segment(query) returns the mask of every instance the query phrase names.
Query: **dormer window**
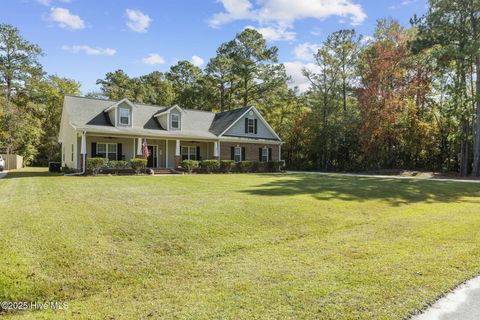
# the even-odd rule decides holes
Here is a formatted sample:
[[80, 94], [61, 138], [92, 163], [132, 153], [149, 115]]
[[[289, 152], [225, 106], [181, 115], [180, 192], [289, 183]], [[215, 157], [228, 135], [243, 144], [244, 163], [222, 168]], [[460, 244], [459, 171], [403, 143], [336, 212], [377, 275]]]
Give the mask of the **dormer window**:
[[179, 129], [180, 127], [180, 118], [178, 114], [171, 114], [171, 128], [174, 129]]
[[126, 108], [119, 108], [119, 123], [122, 125], [130, 125], [130, 110]]

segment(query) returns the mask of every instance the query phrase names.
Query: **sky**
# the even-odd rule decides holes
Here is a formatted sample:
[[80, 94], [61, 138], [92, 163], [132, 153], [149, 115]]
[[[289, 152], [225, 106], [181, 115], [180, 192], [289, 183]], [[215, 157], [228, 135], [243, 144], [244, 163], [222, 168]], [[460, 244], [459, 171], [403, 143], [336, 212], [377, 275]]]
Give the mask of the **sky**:
[[312, 54], [330, 33], [342, 29], [353, 29], [367, 38], [372, 36], [378, 19], [388, 17], [395, 19], [405, 26], [409, 26], [409, 20], [414, 14], [421, 15], [426, 12], [426, 0], [279, 0], [94, 0], [3, 0], [0, 12], [0, 23], [6, 23], [17, 27], [24, 38], [39, 45], [45, 54], [39, 59], [47, 73], [78, 80], [84, 94], [99, 89], [95, 80], [104, 78], [105, 73], [121, 69], [131, 76], [139, 76], [155, 71], [166, 71], [179, 60], [188, 60], [203, 69], [221, 43], [231, 40], [246, 27], [255, 28], [264, 35], [269, 46], [274, 45], [279, 48], [279, 61], [285, 64], [287, 72], [292, 78], [291, 86], [298, 86], [301, 91], [306, 90], [309, 85], [302, 75], [302, 67], [313, 68]]

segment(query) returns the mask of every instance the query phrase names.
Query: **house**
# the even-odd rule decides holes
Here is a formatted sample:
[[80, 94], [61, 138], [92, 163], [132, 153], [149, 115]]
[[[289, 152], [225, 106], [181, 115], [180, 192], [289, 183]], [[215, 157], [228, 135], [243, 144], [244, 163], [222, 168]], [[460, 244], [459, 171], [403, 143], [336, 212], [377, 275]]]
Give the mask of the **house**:
[[167, 107], [134, 103], [126, 99], [114, 101], [66, 95], [64, 101], [59, 134], [59, 142], [61, 143], [62, 165], [77, 169], [84, 169], [86, 157], [102, 157], [112, 160], [129, 160], [142, 155], [143, 145], [145, 141], [149, 152], [147, 167], [154, 168], [177, 168], [184, 159], [202, 160], [213, 159], [243, 161], [258, 161], [281, 160], [281, 140], [255, 107], [247, 107], [219, 113], [187, 109], [176, 106]]

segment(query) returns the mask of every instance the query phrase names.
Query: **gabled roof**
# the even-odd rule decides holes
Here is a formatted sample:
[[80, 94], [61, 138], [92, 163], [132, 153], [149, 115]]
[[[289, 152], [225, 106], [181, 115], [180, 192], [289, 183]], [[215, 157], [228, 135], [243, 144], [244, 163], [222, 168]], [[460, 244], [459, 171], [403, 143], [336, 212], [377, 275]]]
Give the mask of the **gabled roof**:
[[[84, 130], [95, 133], [156, 136], [156, 135], [178, 137], [193, 137], [214, 139], [218, 137], [252, 107], [246, 107], [219, 113], [188, 109], [184, 109], [177, 106], [166, 107], [162, 106], [133, 103], [127, 100], [129, 104], [135, 107], [132, 126], [130, 127], [116, 127], [110, 122], [110, 118], [106, 111], [124, 101], [122, 100], [117, 102], [101, 99], [65, 95], [64, 107], [62, 115], [62, 121], [66, 121], [78, 130]], [[179, 108], [182, 113], [182, 130], [168, 131], [161, 127], [161, 126], [155, 117], [171, 110], [173, 108]]]
[[210, 127], [210, 132], [211, 132], [217, 135], [220, 135], [240, 117], [251, 108], [249, 107], [241, 107], [243, 108], [236, 109], [215, 114], [214, 119]]
[[177, 105], [175, 105], [170, 107], [169, 107], [165, 109], [159, 111], [154, 114], [153, 116], [156, 117], [166, 113], [172, 110], [172, 109], [176, 109], [180, 111], [181, 112], [184, 110]]

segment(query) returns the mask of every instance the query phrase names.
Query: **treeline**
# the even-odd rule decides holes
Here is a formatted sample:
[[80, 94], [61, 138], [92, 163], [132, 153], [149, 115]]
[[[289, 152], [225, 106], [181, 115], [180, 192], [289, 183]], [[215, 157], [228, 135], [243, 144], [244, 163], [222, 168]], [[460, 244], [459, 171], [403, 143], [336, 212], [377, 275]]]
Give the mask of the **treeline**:
[[[220, 45], [216, 53], [203, 70], [188, 61], [180, 61], [164, 73], [156, 71], [140, 77], [130, 77], [121, 70], [108, 73], [97, 81], [101, 91], [87, 94], [116, 100], [127, 98], [136, 102], [169, 106], [175, 104], [188, 108], [217, 111], [229, 110], [247, 105], [256, 105], [285, 142], [282, 155], [290, 169], [330, 170], [409, 169], [459, 172], [464, 175], [480, 176], [480, 0], [462, 1], [430, 0], [427, 15], [412, 18], [410, 28], [404, 28], [391, 18], [378, 21], [374, 37], [364, 38], [352, 30], [340, 30], [329, 35], [314, 56], [315, 68], [303, 71], [310, 84], [309, 91], [302, 93], [288, 87], [289, 79], [282, 64], [278, 62], [278, 48], [268, 45], [260, 33], [252, 29], [245, 29], [232, 40]], [[21, 154], [38, 163], [58, 157], [56, 140], [63, 93], [77, 94], [80, 89], [75, 81], [44, 75], [36, 58], [42, 50], [19, 37], [17, 29], [2, 25], [0, 41], [0, 72], [2, 83], [1, 146]], [[22, 59], [7, 57], [16, 49]], [[5, 41], [14, 43], [5, 50]]]

